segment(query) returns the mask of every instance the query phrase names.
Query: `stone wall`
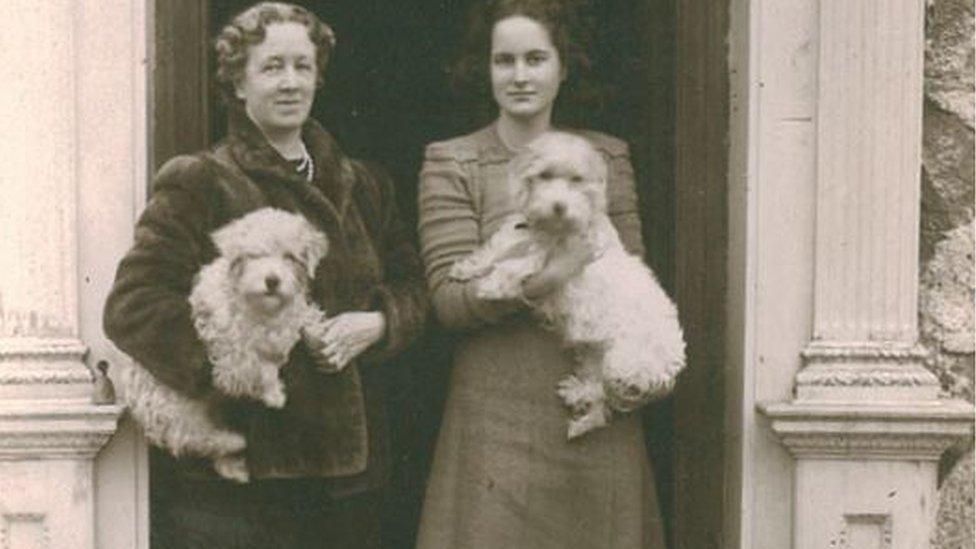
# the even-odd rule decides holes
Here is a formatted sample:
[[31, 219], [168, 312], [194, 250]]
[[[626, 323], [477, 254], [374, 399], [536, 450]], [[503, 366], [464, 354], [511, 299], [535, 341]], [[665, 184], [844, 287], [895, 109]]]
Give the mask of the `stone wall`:
[[[920, 288], [919, 304], [921, 340], [931, 351], [928, 365], [939, 377], [946, 395], [974, 400], [974, 14], [973, 0], [929, 0], [927, 4], [922, 192]], [[969, 442], [947, 452], [941, 467], [940, 504], [933, 546], [942, 549], [974, 548], [973, 489], [974, 485], [973, 444]]]

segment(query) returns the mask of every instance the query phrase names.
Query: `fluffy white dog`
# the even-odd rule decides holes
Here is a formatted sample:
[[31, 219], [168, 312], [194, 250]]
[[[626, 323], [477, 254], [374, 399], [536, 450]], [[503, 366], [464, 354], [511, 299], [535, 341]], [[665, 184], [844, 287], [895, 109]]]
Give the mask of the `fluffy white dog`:
[[607, 214], [607, 167], [602, 157], [583, 137], [552, 131], [537, 138], [510, 164], [509, 181], [518, 212], [482, 248], [452, 266], [451, 277], [457, 280], [478, 279], [478, 295], [486, 299], [510, 299], [522, 296], [522, 280], [542, 269], [547, 259], [574, 246], [584, 246], [595, 258], [581, 272], [551, 294], [528, 304], [553, 328], [558, 331], [581, 363], [576, 373], [560, 381], [557, 392], [572, 413], [567, 432], [570, 440], [608, 423], [613, 410], [630, 411], [670, 391], [685, 363], [685, 346], [676, 308], [641, 259], [626, 252]]
[[[328, 251], [327, 238], [300, 215], [264, 207], [238, 219], [213, 232], [212, 238], [221, 255], [200, 270], [189, 298], [194, 325], [207, 350], [212, 369], [213, 387], [225, 395], [256, 399], [271, 407], [279, 408], [285, 405], [286, 395], [278, 373], [301, 335], [301, 327], [324, 321], [324, 313], [307, 300], [307, 288], [318, 264]], [[246, 462], [242, 454], [246, 444], [243, 436], [218, 425], [211, 419], [209, 402], [188, 399], [159, 382], [143, 369], [135, 367], [123, 371], [123, 398], [151, 441], [177, 455], [192, 454], [214, 459], [215, 470], [224, 477], [243, 482], [248, 479]]]

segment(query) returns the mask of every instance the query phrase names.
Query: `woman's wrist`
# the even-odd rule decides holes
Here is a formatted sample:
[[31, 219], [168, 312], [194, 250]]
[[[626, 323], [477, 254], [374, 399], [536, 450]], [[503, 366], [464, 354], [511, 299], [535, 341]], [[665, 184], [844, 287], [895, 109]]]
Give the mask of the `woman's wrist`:
[[387, 333], [387, 327], [386, 317], [384, 313], [380, 311], [372, 311], [371, 313], [374, 317], [376, 325], [375, 326], [375, 338], [371, 345], [376, 344], [386, 339]]

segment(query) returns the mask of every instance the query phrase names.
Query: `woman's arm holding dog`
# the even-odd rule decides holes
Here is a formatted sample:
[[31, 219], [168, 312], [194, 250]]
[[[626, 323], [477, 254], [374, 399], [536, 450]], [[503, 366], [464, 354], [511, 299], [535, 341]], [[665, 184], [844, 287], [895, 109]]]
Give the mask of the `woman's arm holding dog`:
[[487, 300], [477, 297], [477, 280], [455, 281], [449, 275], [452, 265], [477, 249], [481, 245], [479, 233], [480, 222], [472, 197], [465, 184], [466, 178], [460, 164], [451, 151], [440, 144], [432, 144], [427, 149], [426, 158], [420, 175], [419, 204], [419, 233], [422, 255], [426, 269], [427, 281], [432, 303], [441, 323], [450, 328], [467, 329], [493, 323], [522, 307], [517, 300]]
[[205, 350], [192, 324], [188, 300], [194, 277], [206, 257], [213, 257], [214, 251], [207, 235], [211, 222], [208, 196], [203, 196], [199, 179], [207, 177], [199, 159], [179, 156], [162, 167], [154, 183], [153, 194], [135, 229], [135, 242], [118, 267], [115, 281], [105, 306], [103, 321], [105, 333], [117, 346], [166, 385], [191, 396], [202, 395], [210, 386], [210, 369]]

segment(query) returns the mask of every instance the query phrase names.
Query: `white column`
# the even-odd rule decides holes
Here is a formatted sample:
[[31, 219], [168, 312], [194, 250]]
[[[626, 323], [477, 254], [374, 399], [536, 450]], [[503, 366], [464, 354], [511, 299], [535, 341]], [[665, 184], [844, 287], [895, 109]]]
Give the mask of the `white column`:
[[862, 547], [913, 549], [927, 546], [936, 507], [936, 463], [942, 451], [972, 428], [972, 408], [964, 403], [940, 401], [938, 380], [922, 366], [925, 351], [917, 343], [918, 248], [924, 0], [857, 1], [821, 0], [815, 4], [813, 96], [815, 104], [813, 151], [814, 163], [813, 321], [809, 344], [801, 351], [802, 368], [796, 375], [793, 401], [761, 405], [774, 431], [795, 459], [793, 494], [793, 548]]
[[23, 548], [32, 547], [94, 548], [93, 458], [115, 430], [120, 410], [117, 406], [92, 404], [93, 374], [85, 362], [87, 347], [80, 337], [78, 235], [79, 104], [77, 90], [78, 3], [68, 0], [6, 0], [0, 3], [0, 83], [0, 120], [5, 132], [0, 144], [0, 228], [0, 256], [5, 267], [0, 270], [0, 547]]

